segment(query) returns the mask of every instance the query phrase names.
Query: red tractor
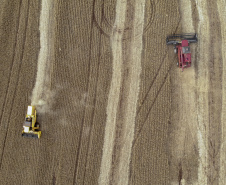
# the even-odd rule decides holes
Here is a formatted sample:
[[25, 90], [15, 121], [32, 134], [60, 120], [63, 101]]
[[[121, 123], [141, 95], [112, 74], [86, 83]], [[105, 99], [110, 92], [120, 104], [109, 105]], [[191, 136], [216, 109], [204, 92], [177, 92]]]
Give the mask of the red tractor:
[[180, 69], [181, 67], [183, 72], [184, 68], [187, 68], [191, 66], [191, 52], [190, 48], [189, 43], [195, 43], [198, 41], [197, 36], [197, 34], [175, 34], [167, 37], [166, 41], [167, 45], [172, 44], [174, 45], [174, 52], [177, 53], [178, 53], [178, 60], [177, 65]]

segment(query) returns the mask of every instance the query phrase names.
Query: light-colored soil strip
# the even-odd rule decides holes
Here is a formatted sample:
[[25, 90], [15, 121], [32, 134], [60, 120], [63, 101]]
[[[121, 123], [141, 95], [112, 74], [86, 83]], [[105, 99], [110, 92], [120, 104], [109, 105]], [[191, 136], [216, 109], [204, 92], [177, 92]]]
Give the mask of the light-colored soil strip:
[[124, 185], [128, 184], [129, 180], [129, 166], [130, 162], [131, 154], [132, 143], [134, 138], [134, 131], [136, 114], [136, 110], [139, 93], [140, 76], [141, 70], [141, 64], [142, 42], [142, 37], [144, 21], [145, 5], [145, 0], [135, 0], [135, 6], [133, 30], [133, 36], [131, 46], [131, 61], [129, 61], [129, 70], [132, 72], [129, 76], [130, 86], [128, 90], [129, 91], [127, 99], [126, 104], [125, 116], [123, 116], [125, 119], [125, 123], [124, 121], [125, 128], [123, 136], [124, 136], [122, 143], [123, 143], [121, 151], [120, 160], [119, 165], [118, 180], [117, 184]]
[[222, 44], [222, 64], [223, 68], [222, 79], [222, 105], [221, 124], [221, 129], [222, 133], [220, 153], [220, 168], [219, 185], [225, 185], [226, 183], [226, 52], [225, 54], [226, 48], [226, 42], [225, 44], [226, 38], [226, 21], [225, 23], [226, 17], [226, 4], [225, 0], [217, 0], [218, 10], [219, 15], [221, 24]]
[[50, 90], [50, 71], [51, 63], [54, 59], [54, 22], [55, 19], [53, 11], [54, 9], [52, 0], [42, 0], [42, 3], [40, 17], [40, 24], [39, 28], [40, 32], [40, 50], [38, 58], [38, 66], [36, 80], [35, 86], [33, 90], [31, 101], [31, 105], [36, 105], [39, 110], [39, 112], [44, 112], [48, 110], [48, 106], [51, 100], [52, 100], [53, 94]]
[[[126, 13], [126, 1], [118, 0], [116, 8], [116, 14], [115, 29], [120, 31], [113, 32], [112, 41], [113, 63], [113, 73], [110, 91], [108, 100], [107, 113], [107, 121], [106, 125], [102, 161], [101, 166], [101, 170], [99, 180], [99, 184], [110, 184], [108, 183], [127, 185], [129, 178], [129, 167], [131, 154], [132, 142], [134, 138], [134, 131], [136, 112], [137, 103], [139, 92], [141, 65], [142, 40], [142, 36], [144, 20], [144, 14], [145, 0], [136, 0], [135, 3], [134, 20], [132, 28], [133, 34], [131, 39], [131, 43], [130, 48], [126, 48], [130, 51], [130, 58], [129, 62], [123, 63], [122, 54], [126, 53], [122, 51], [122, 34], [123, 32]], [[120, 149], [116, 151], [119, 152], [119, 163], [115, 164], [113, 169], [112, 162], [112, 158], [114, 149], [116, 133], [116, 124], [123, 124], [121, 132]], [[127, 88], [127, 95], [121, 94], [123, 101], [119, 102], [120, 98], [120, 91], [122, 84], [121, 82], [123, 78], [125, 78], [123, 81]], [[123, 65], [125, 65], [129, 72], [128, 77], [122, 77], [122, 69], [126, 67]], [[118, 114], [117, 113], [119, 103], [124, 104], [120, 106], [126, 108]], [[113, 181], [110, 181], [111, 170], [114, 175]], [[117, 119], [117, 115], [123, 118], [123, 122], [119, 119]], [[117, 123], [118, 120], [121, 123]]]
[[209, 80], [208, 67], [208, 55], [206, 55], [206, 51], [208, 51], [209, 43], [210, 45], [209, 32], [209, 22], [208, 18], [206, 1], [204, 0], [196, 0], [196, 3], [199, 17], [198, 30], [198, 36], [203, 39], [199, 39], [198, 46], [198, 51], [199, 51], [197, 59], [198, 65], [197, 87], [197, 91], [198, 97], [197, 96], [198, 122], [198, 140], [199, 156], [198, 179], [198, 184], [207, 184], [208, 182], [208, 142], [209, 124], [208, 101]]
[[[116, 19], [114, 25], [114, 29], [111, 38], [111, 43], [113, 58], [113, 71], [111, 83], [108, 100], [107, 111], [107, 116], [105, 132], [103, 151], [101, 165], [99, 180], [99, 184], [109, 184], [111, 168], [112, 160], [112, 156], [115, 136], [116, 120], [117, 109], [119, 101], [120, 90], [122, 75], [122, 65], [123, 61], [122, 54], [122, 39], [125, 21], [126, 10], [127, 4], [127, 0], [117, 0], [116, 7]], [[118, 31], [121, 30], [123, 31]]]

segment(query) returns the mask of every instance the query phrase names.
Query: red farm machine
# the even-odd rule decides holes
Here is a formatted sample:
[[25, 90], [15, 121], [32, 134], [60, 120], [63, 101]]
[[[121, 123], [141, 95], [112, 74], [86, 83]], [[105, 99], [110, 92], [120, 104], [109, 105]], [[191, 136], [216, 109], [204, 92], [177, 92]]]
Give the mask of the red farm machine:
[[173, 35], [167, 36], [166, 40], [166, 44], [168, 45], [173, 44], [174, 46], [174, 52], [178, 54], [178, 60], [177, 64], [180, 69], [181, 67], [183, 72], [184, 68], [187, 68], [191, 66], [191, 52], [190, 48], [189, 43], [195, 43], [198, 41], [197, 36], [197, 34], [175, 34]]

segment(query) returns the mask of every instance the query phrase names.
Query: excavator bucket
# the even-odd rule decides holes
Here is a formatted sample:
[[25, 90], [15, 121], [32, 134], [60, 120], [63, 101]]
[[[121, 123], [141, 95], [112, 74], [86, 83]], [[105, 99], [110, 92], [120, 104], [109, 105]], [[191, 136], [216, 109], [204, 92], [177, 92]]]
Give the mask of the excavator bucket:
[[197, 36], [197, 34], [195, 33], [188, 33], [184, 34], [175, 34], [168, 36], [167, 35], [166, 42], [167, 45], [172, 44], [176, 45], [177, 44], [181, 43], [182, 40], [188, 40], [189, 43], [194, 43], [198, 41]]

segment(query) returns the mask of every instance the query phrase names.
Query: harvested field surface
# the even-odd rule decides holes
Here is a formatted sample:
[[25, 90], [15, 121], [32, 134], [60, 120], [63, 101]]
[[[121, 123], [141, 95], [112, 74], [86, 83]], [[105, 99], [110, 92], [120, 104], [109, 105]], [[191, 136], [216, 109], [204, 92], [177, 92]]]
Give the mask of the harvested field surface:
[[[155, 0], [92, 0], [88, 1], [38, 0], [3, 0], [0, 4], [0, 108], [0, 184], [83, 184], [87, 185], [100, 184], [140, 185], [151, 184], [156, 185], [215, 184], [226, 185], [226, 57], [225, 53], [226, 45], [226, 4], [224, 0], [198, 0], [194, 1], [184, 0], [159, 1]], [[173, 46], [166, 46], [166, 36], [175, 33], [186, 33], [197, 32], [199, 43], [191, 44], [192, 56], [192, 67], [181, 71], [176, 65], [177, 57], [173, 52]], [[42, 135], [40, 139], [22, 138], [21, 133], [26, 109], [29, 104], [37, 106], [37, 120], [41, 127]]]

